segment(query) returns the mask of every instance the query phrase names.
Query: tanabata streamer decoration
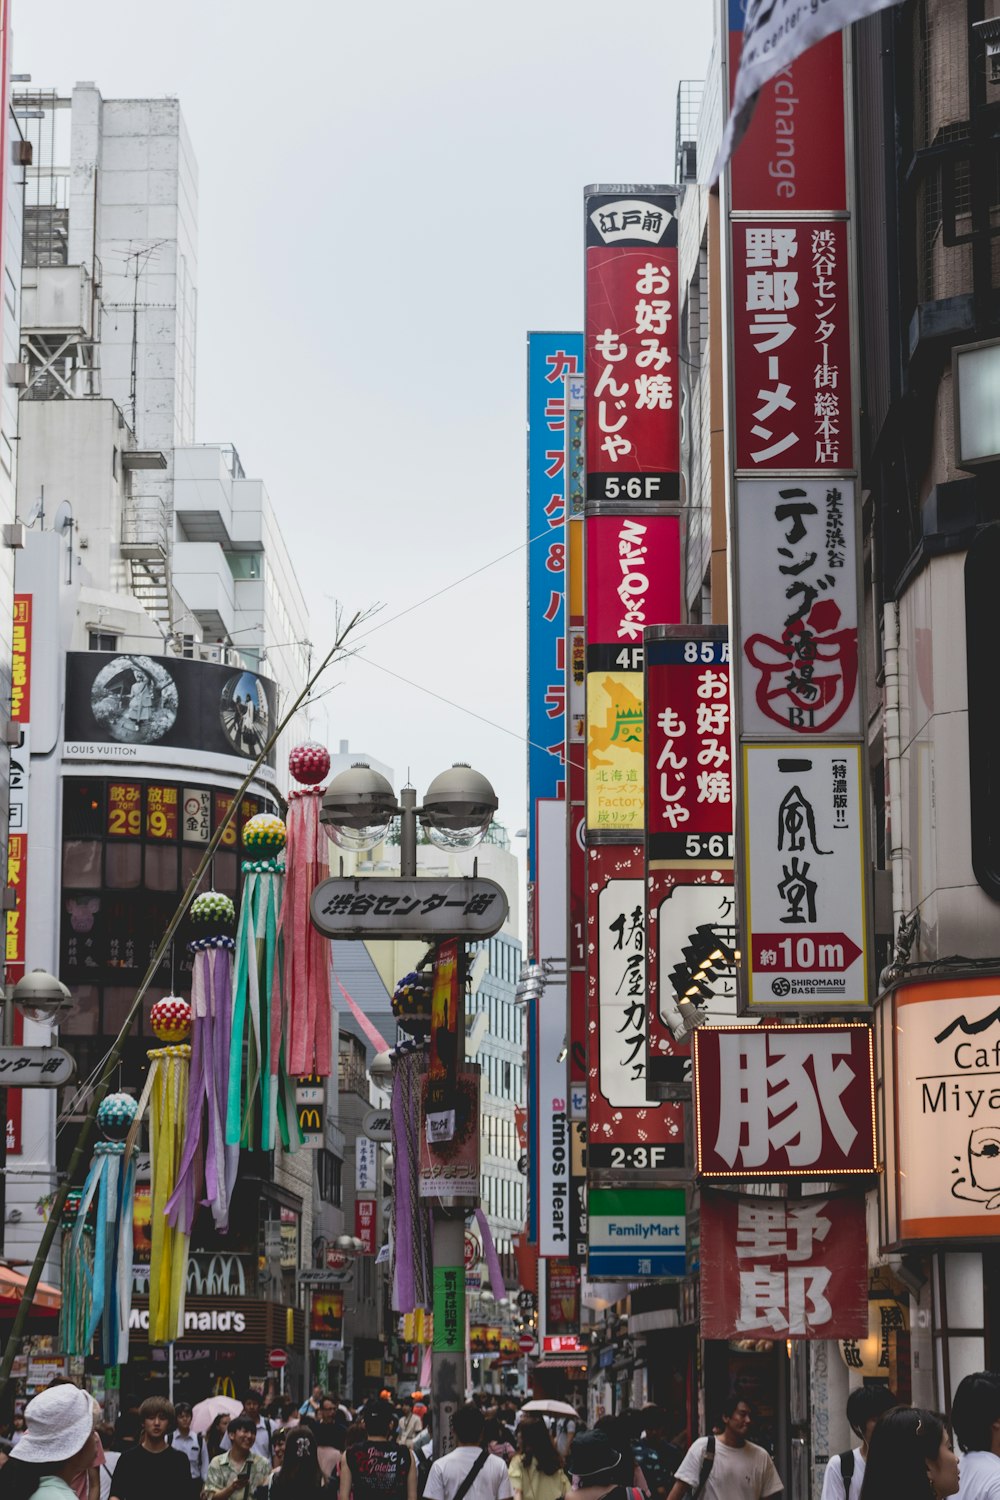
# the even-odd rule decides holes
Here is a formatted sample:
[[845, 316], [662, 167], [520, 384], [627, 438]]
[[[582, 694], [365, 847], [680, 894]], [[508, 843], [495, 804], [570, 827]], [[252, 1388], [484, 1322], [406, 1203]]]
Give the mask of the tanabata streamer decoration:
[[130, 1145], [147, 1101], [150, 1109], [151, 1217], [149, 1340], [151, 1344], [171, 1343], [183, 1333], [189, 1234], [167, 1220], [167, 1206], [175, 1191], [182, 1161], [189, 1088], [191, 1046], [179, 1039], [187, 1036], [191, 1028], [191, 1007], [179, 997], [169, 996], [153, 1004], [149, 1018], [154, 1033], [165, 1045], [147, 1052], [150, 1066], [136, 1121], [129, 1138]]
[[93, 1273], [94, 1234], [85, 1217], [79, 1243], [79, 1254], [73, 1255], [72, 1232], [77, 1221], [82, 1195], [78, 1188], [67, 1193], [62, 1215], [61, 1268], [60, 1348], [65, 1354], [76, 1357], [86, 1356], [90, 1351], [91, 1282]]
[[294, 1087], [286, 1066], [280, 1014], [280, 981], [283, 968], [282, 948], [279, 939], [280, 885], [285, 868], [280, 857], [286, 842], [285, 824], [273, 814], [258, 814], [243, 826], [244, 847], [251, 857], [243, 862], [244, 885], [237, 932], [230, 1044], [226, 1143], [272, 1150], [279, 1135], [285, 1150], [295, 1150], [302, 1143], [295, 1110]]
[[226, 1142], [231, 1026], [234, 939], [225, 931], [235, 924], [235, 906], [229, 897], [211, 890], [194, 899], [189, 915], [199, 934], [187, 947], [193, 956], [191, 1003], [192, 1020], [191, 1067], [183, 1151], [175, 1191], [166, 1206], [169, 1223], [189, 1236], [203, 1185], [203, 1202], [211, 1209], [216, 1230], [224, 1232], [228, 1229], [229, 1209], [238, 1167], [239, 1145]]
[[[325, 747], [308, 743], [293, 749], [288, 759], [292, 776], [306, 784], [289, 792], [285, 882], [279, 924], [279, 942], [283, 951], [284, 1032], [288, 1072], [293, 1076], [314, 1075], [329, 1076], [332, 1066], [330, 946], [310, 920], [310, 901], [315, 886], [329, 873], [327, 840], [318, 816], [324, 788], [318, 784], [329, 770], [330, 760]], [[280, 1055], [282, 1013], [276, 1006], [272, 1013], [272, 1060]]]
[[392, 1011], [402, 1029], [414, 1036], [427, 1036], [430, 1029], [433, 979], [431, 975], [426, 976], [419, 971], [411, 971], [402, 977], [395, 986], [391, 1003]]
[[99, 1329], [101, 1337], [101, 1357], [105, 1368], [128, 1362], [128, 1325], [131, 1300], [135, 1166], [131, 1152], [126, 1152], [126, 1138], [138, 1114], [137, 1100], [124, 1093], [107, 1094], [97, 1111], [97, 1124], [106, 1139], [96, 1142], [92, 1162], [82, 1192], [71, 1240], [71, 1254], [77, 1261], [85, 1261], [83, 1242], [88, 1212], [95, 1205], [93, 1268], [86, 1276], [91, 1306], [86, 1342], [88, 1346]]
[[392, 1261], [393, 1309], [408, 1314], [419, 1308], [430, 1309], [432, 1301], [431, 1227], [429, 1209], [419, 1196], [421, 1102], [423, 1081], [427, 1066], [427, 1054], [415, 1040], [406, 1040], [389, 1053], [394, 1062], [391, 1101], [392, 1149], [395, 1177], [395, 1189], [392, 1200]]

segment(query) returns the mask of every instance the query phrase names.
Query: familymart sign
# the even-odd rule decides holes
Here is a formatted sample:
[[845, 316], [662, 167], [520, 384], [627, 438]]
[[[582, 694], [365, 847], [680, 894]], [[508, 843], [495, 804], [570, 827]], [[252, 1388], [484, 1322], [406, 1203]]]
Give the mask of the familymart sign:
[[590, 1189], [588, 1208], [588, 1274], [594, 1278], [617, 1280], [638, 1277], [684, 1276], [686, 1272], [686, 1196], [684, 1187], [661, 1189]]

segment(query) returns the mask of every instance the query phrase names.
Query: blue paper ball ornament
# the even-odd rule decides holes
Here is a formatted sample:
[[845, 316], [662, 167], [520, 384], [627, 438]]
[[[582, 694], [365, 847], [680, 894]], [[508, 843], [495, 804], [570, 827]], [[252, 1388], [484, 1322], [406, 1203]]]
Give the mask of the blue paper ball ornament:
[[118, 1092], [105, 1097], [98, 1109], [97, 1116], [98, 1127], [107, 1138], [113, 1140], [122, 1140], [127, 1134], [136, 1116], [138, 1105], [136, 1099], [130, 1095]]

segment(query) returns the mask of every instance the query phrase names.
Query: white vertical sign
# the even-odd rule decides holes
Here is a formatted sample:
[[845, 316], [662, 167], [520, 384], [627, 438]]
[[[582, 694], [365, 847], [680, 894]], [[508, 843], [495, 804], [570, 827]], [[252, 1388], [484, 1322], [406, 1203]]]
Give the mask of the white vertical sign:
[[799, 744], [752, 743], [743, 745], [744, 857], [746, 918], [743, 965], [748, 1006], [768, 1010], [832, 1010], [868, 1005], [866, 870], [860, 745], [825, 741]]
[[538, 959], [558, 961], [536, 1003], [538, 1052], [538, 1218], [539, 1254], [544, 1257], [562, 1257], [570, 1253], [570, 1157], [568, 1068], [565, 1051], [567, 1036], [566, 952], [568, 931], [567, 890], [567, 834], [569, 803], [561, 800], [540, 800], [536, 803], [538, 840], [536, 896]]

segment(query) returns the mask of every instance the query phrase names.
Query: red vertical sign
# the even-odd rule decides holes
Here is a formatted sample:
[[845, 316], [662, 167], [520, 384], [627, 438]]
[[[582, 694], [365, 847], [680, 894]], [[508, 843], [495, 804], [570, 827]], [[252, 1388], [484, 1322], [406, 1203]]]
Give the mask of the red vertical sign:
[[679, 410], [676, 195], [662, 192], [630, 196], [627, 189], [617, 194], [593, 190], [586, 194], [586, 332], [585, 336], [587, 500], [674, 502], [679, 496]]

